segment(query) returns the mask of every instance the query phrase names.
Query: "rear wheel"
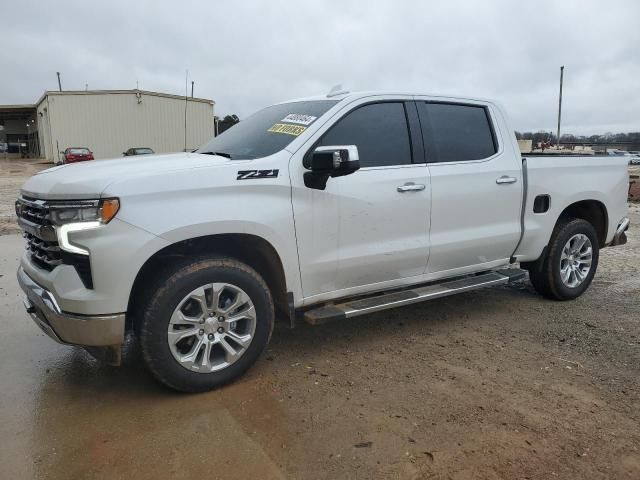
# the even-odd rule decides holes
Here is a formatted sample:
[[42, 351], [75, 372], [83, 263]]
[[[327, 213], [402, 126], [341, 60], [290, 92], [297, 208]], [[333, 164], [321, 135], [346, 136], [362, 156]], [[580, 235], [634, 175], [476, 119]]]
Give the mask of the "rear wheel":
[[546, 254], [535, 262], [524, 266], [529, 270], [531, 283], [540, 294], [548, 298], [559, 300], [570, 300], [576, 298], [584, 293], [591, 283], [597, 268], [599, 257], [599, 246], [596, 231], [590, 223], [582, 219], [567, 219], [559, 222], [554, 229]]
[[250, 267], [236, 260], [215, 258], [205, 258], [173, 268], [161, 276], [156, 286], [152, 288], [140, 320], [140, 345], [146, 366], [159, 381], [173, 389], [186, 392], [197, 392], [209, 390], [235, 379], [244, 373], [257, 359], [268, 343], [273, 328], [274, 310], [271, 294], [264, 280]]

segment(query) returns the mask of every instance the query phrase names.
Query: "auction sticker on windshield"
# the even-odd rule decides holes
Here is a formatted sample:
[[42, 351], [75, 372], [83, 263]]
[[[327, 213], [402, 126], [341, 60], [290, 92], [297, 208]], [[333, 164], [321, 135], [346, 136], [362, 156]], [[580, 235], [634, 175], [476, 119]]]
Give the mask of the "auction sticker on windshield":
[[281, 123], [277, 123], [268, 129], [268, 132], [286, 134], [294, 136], [298, 136], [305, 131], [307, 127], [296, 125], [285, 124]]
[[317, 117], [309, 115], [301, 114], [289, 114], [281, 120], [284, 122], [295, 123], [307, 126], [317, 119]]

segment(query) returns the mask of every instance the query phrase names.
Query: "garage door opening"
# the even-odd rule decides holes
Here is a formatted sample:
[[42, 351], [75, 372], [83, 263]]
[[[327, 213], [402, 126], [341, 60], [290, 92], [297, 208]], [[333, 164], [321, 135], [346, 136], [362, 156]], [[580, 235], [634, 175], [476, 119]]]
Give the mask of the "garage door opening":
[[36, 118], [36, 107], [33, 105], [5, 105], [0, 107], [0, 156], [18, 158], [36, 158], [40, 157], [40, 147], [38, 137], [38, 128]]

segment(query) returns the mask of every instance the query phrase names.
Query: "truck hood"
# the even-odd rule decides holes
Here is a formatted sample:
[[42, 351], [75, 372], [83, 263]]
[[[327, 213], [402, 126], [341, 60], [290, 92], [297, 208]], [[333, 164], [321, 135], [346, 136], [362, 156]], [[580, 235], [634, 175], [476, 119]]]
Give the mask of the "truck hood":
[[22, 187], [22, 194], [28, 196], [44, 199], [77, 199], [96, 198], [114, 181], [139, 177], [143, 178], [150, 174], [167, 173], [195, 168], [204, 167], [221, 166], [232, 162], [224, 157], [191, 153], [177, 153], [173, 154], [136, 156], [105, 160], [97, 160], [63, 165], [44, 170], [28, 179]]

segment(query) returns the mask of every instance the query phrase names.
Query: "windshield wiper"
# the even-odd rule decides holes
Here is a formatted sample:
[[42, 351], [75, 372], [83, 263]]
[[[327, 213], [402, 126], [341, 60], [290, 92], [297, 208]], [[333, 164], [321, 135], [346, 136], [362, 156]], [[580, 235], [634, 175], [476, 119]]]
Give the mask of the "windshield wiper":
[[208, 151], [210, 152], [198, 152], [198, 153], [210, 155], [215, 155], [223, 157], [230, 159], [232, 158], [232, 154], [224, 152], [214, 152]]

